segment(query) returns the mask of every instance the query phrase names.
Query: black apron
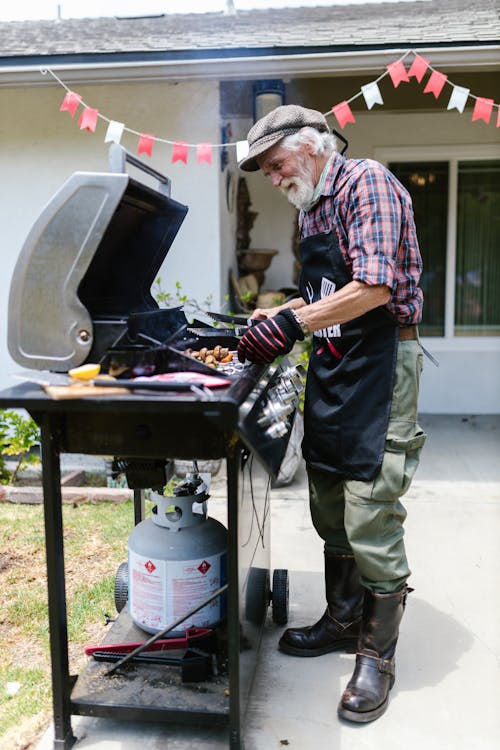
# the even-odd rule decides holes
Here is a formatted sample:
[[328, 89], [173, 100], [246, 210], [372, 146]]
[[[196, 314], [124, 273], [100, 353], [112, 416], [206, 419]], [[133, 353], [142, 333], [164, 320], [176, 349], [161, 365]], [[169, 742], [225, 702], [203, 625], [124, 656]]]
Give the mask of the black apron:
[[[351, 321], [314, 333], [305, 394], [303, 455], [307, 463], [314, 467], [338, 474], [339, 478], [368, 481], [376, 477], [382, 462], [392, 396], [398, 340], [397, 322], [385, 307], [378, 307]], [[308, 304], [339, 290], [353, 279], [338, 244], [337, 233], [333, 230], [305, 238], [299, 243], [302, 268], [299, 283], [301, 295]]]

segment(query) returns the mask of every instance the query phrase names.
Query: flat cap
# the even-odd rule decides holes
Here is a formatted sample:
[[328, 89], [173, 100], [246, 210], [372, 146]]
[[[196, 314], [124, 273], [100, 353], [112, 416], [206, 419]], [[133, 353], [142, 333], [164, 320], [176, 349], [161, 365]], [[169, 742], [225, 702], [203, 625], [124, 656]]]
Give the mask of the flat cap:
[[309, 126], [321, 132], [329, 133], [330, 129], [324, 115], [317, 111], [297, 105], [284, 105], [278, 107], [256, 122], [249, 131], [247, 138], [249, 149], [247, 156], [239, 162], [238, 167], [244, 171], [256, 171], [260, 168], [255, 159], [276, 144], [284, 137], [296, 133], [304, 127]]

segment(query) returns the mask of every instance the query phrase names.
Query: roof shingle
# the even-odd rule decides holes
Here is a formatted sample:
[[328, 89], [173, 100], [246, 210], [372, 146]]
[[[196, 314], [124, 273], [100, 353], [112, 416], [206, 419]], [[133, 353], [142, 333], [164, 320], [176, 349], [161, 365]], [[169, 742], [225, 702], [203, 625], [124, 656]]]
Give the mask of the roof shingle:
[[81, 54], [138, 53], [197, 51], [207, 53], [211, 50], [252, 50], [273, 49], [277, 55], [285, 49], [338, 48], [364, 48], [368, 47], [421, 45], [438, 43], [461, 44], [494, 43], [500, 41], [500, 7], [497, 0], [417, 0], [413, 3], [384, 3], [238, 11], [235, 15], [222, 13], [180, 14], [143, 18], [100, 18], [42, 21], [0, 22], [0, 58]]

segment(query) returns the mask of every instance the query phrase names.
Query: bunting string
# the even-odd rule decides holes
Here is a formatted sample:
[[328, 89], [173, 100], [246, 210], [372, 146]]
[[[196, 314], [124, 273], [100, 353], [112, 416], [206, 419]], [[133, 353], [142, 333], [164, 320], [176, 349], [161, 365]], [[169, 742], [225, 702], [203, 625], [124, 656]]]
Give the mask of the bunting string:
[[[388, 64], [383, 72], [374, 80], [364, 85], [348, 99], [333, 105], [329, 111], [323, 113], [325, 117], [333, 115], [342, 130], [348, 123], [356, 123], [350, 104], [362, 96], [368, 109], [384, 103], [378, 84], [389, 75], [395, 88], [415, 77], [418, 83], [422, 82], [425, 75], [430, 73], [423, 90], [423, 94], [432, 94], [437, 100], [446, 85], [451, 86], [452, 90], [447, 106], [447, 110], [455, 109], [462, 114], [469, 99], [474, 101], [472, 116], [472, 122], [481, 120], [489, 124], [494, 110], [497, 110], [496, 127], [500, 127], [500, 105], [492, 99], [474, 95], [469, 89], [455, 84], [444, 74], [434, 68], [429, 60], [410, 49], [394, 62]], [[248, 143], [244, 141], [234, 141], [228, 140], [221, 143], [190, 143], [183, 141], [176, 141], [135, 130], [118, 121], [111, 119], [86, 103], [79, 94], [73, 91], [49, 68], [39, 68], [42, 75], [50, 74], [66, 92], [59, 111], [67, 111], [73, 118], [79, 107], [83, 108], [78, 121], [80, 129], [95, 133], [99, 119], [108, 124], [104, 141], [119, 143], [125, 132], [137, 138], [137, 154], [145, 154], [151, 156], [156, 142], [170, 146], [172, 151], [171, 158], [172, 163], [180, 161], [187, 165], [190, 150], [195, 149], [197, 163], [212, 163], [212, 149], [221, 149], [225, 151], [228, 147], [235, 147], [238, 162], [248, 154]], [[413, 58], [408, 70], [404, 63], [411, 54]], [[223, 135], [231, 138], [231, 131], [229, 127], [224, 129]]]

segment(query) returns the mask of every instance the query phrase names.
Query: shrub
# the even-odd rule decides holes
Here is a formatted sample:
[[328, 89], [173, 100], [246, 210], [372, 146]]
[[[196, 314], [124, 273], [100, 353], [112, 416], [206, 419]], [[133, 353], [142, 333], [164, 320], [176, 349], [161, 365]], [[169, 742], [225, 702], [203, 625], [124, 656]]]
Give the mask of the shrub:
[[[33, 419], [13, 410], [0, 410], [0, 484], [14, 484], [19, 473], [29, 465], [39, 464], [39, 457], [29, 451], [40, 442], [40, 430]], [[7, 468], [4, 456], [10, 456], [15, 458], [15, 464], [12, 472]]]

